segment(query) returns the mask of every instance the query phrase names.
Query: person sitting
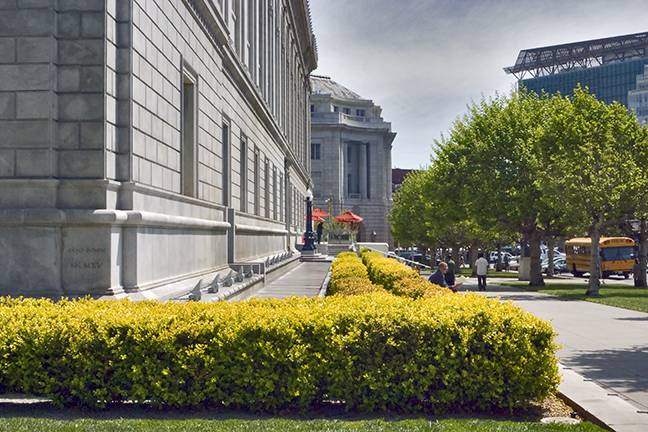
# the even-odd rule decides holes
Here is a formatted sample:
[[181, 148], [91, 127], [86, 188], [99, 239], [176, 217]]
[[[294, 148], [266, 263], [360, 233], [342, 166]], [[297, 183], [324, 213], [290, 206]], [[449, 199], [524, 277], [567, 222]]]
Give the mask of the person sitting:
[[441, 261], [438, 266], [438, 268], [435, 272], [431, 274], [427, 281], [443, 287], [451, 289], [453, 292], [457, 292], [457, 290], [462, 284], [456, 284], [453, 279], [452, 284], [449, 284], [446, 278], [446, 274], [448, 271], [448, 266], [446, 262]]

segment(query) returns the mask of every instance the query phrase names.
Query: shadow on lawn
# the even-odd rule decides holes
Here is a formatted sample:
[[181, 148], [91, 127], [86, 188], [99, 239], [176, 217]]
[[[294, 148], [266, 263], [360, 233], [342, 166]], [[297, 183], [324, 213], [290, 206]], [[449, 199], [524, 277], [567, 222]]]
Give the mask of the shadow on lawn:
[[163, 420], [265, 420], [280, 419], [303, 420], [339, 420], [348, 421], [371, 420], [396, 421], [411, 419], [442, 419], [446, 418], [459, 419], [463, 418], [520, 421], [538, 421], [545, 416], [543, 406], [533, 405], [527, 408], [516, 410], [512, 413], [503, 409], [487, 413], [464, 410], [455, 410], [439, 415], [428, 413], [405, 414], [387, 411], [372, 413], [346, 412], [342, 404], [329, 404], [303, 412], [286, 410], [275, 413], [255, 412], [212, 406], [180, 409], [172, 408], [158, 408], [150, 406], [123, 403], [113, 404], [105, 409], [57, 408], [48, 403], [20, 404], [10, 404], [0, 403], [0, 423], [3, 418], [36, 418], [56, 420], [71, 420], [82, 419], [105, 420], [128, 419]]

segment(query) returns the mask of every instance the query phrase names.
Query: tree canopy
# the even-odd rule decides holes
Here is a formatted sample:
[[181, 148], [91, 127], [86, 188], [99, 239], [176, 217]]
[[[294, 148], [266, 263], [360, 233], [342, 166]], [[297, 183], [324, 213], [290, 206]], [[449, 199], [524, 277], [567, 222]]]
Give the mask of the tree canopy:
[[[618, 104], [607, 105], [579, 87], [572, 97], [530, 93], [521, 91], [482, 100], [469, 106], [467, 114], [455, 122], [448, 137], [437, 142], [431, 165], [427, 170], [408, 176], [394, 199], [394, 207], [391, 217], [395, 239], [408, 244], [482, 244], [517, 235], [529, 243], [531, 254], [531, 285], [543, 284], [540, 263], [541, 239], [552, 236], [586, 232], [597, 239], [606, 226], [635, 212], [648, 216], [645, 197], [648, 184], [648, 133], [624, 107]], [[598, 251], [593, 251], [590, 293], [596, 294], [598, 289]]]

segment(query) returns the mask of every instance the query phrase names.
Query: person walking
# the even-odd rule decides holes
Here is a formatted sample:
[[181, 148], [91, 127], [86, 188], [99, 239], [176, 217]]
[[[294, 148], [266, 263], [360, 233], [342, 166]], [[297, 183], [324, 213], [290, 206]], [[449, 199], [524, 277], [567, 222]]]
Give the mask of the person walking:
[[456, 264], [451, 255], [447, 255], [447, 265], [448, 269], [445, 275], [445, 277], [446, 281], [449, 286], [455, 286]]
[[321, 242], [322, 237], [323, 233], [323, 222], [319, 222], [316, 229], [317, 237], [317, 243], [320, 244]]
[[484, 256], [484, 254], [480, 252], [478, 255], [478, 258], [475, 263], [478, 282], [478, 291], [486, 291], [486, 280], [489, 263]]

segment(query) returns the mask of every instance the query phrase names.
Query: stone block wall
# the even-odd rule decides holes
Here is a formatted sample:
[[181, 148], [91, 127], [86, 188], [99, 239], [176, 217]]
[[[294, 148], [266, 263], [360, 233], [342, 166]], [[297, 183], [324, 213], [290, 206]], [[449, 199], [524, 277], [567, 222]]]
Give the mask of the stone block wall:
[[94, 178], [101, 179], [106, 178], [105, 171], [104, 120], [106, 115], [104, 82], [106, 78], [105, 63], [106, 48], [105, 1], [92, 0], [86, 1], [59, 0], [55, 12], [57, 24], [56, 38], [59, 50], [53, 52], [56, 56], [57, 69], [54, 89], [57, 93], [58, 115], [55, 125], [56, 131], [55, 150], [57, 161], [56, 177], [62, 179]]
[[[303, 200], [308, 181], [291, 165], [275, 119], [267, 115], [244, 78], [246, 72], [208, 30], [192, 0], [0, 0], [0, 245], [0, 262], [6, 263], [5, 271], [0, 273], [0, 294], [45, 295], [94, 295], [164, 285], [226, 267], [229, 261], [254, 259], [285, 249], [299, 238], [305, 225]], [[182, 74], [187, 69], [197, 78], [197, 190], [195, 196], [182, 195]], [[230, 124], [229, 183], [224, 188], [222, 126], [226, 120]], [[228, 207], [241, 213], [235, 256], [228, 257], [228, 238], [236, 228], [227, 221]], [[225, 190], [230, 194], [225, 207]]]
[[48, 1], [6, 0], [0, 2], [0, 178], [47, 178], [55, 175], [55, 155], [52, 151], [54, 140], [54, 124], [57, 114], [56, 98], [53, 92], [56, 73], [55, 65], [57, 44], [55, 37], [56, 25], [55, 14]]

